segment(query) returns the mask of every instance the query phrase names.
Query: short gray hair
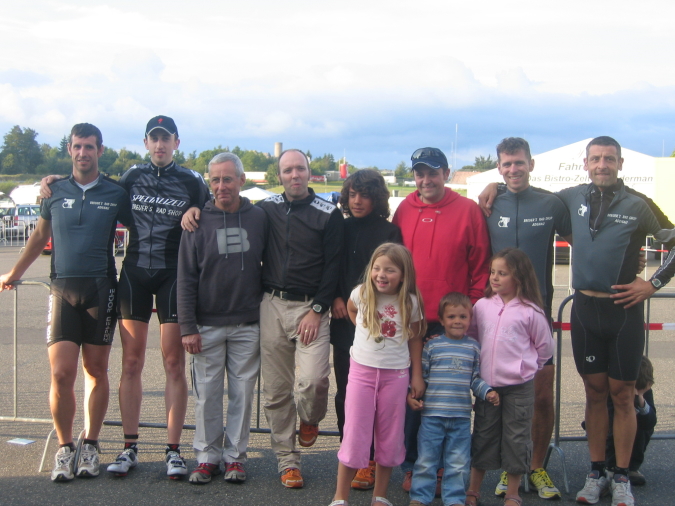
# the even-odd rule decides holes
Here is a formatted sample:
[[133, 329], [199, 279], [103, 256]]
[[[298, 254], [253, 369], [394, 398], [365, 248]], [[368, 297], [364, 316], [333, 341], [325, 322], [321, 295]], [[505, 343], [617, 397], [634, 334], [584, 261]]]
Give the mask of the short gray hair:
[[232, 153], [228, 152], [224, 152], [216, 155], [212, 158], [208, 165], [209, 172], [212, 165], [219, 164], [227, 162], [231, 162], [235, 165], [236, 171], [236, 176], [241, 177], [244, 173], [244, 167], [242, 162], [240, 158], [236, 155]]

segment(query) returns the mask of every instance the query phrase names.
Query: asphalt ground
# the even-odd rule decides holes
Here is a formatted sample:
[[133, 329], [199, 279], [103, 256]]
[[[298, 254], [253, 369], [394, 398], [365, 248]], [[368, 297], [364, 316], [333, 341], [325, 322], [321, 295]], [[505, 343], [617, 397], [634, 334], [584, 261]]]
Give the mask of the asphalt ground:
[[[305, 488], [298, 490], [286, 489], [280, 484], [268, 434], [251, 434], [246, 483], [239, 485], [226, 483], [219, 477], [209, 484], [201, 486], [166, 479], [164, 461], [165, 430], [161, 429], [141, 429], [139, 464], [126, 478], [111, 477], [103, 470], [116, 456], [121, 446], [122, 429], [115, 426], [104, 426], [101, 434], [102, 472], [98, 478], [55, 484], [48, 479], [57, 443], [52, 439], [47, 454], [46, 471], [39, 473], [38, 469], [51, 423], [0, 421], [0, 443], [3, 453], [0, 459], [0, 505], [82, 505], [188, 503], [228, 505], [328, 505], [334, 492], [337, 467], [338, 437], [322, 436], [312, 448], [302, 450]], [[49, 372], [45, 341], [47, 290], [40, 286], [23, 286], [18, 289], [18, 417], [50, 419], [48, 404]], [[655, 366], [654, 394], [658, 415], [657, 434], [675, 434], [675, 401], [668, 393], [674, 391], [675, 331], [657, 331], [650, 334], [649, 354]], [[675, 475], [674, 440], [652, 440], [642, 470], [647, 478], [647, 486], [634, 488], [637, 505], [674, 505], [670, 486]], [[563, 332], [561, 411], [561, 437], [579, 437], [584, 435], [580, 425], [583, 418], [584, 396], [581, 382], [574, 368], [568, 332]], [[141, 416], [142, 422], [165, 423], [163, 399], [164, 380], [157, 322], [151, 323], [144, 378], [144, 397]], [[13, 293], [1, 293], [0, 298], [0, 417], [13, 417]], [[561, 445], [571, 492], [564, 493], [563, 464], [560, 455], [553, 453], [549, 465], [549, 473], [563, 493], [562, 503], [573, 503], [576, 491], [582, 487], [589, 464], [585, 442], [562, 441]], [[118, 337], [111, 352], [110, 369], [111, 398], [106, 420], [120, 421], [116, 390], [121, 370], [121, 348]], [[672, 300], [657, 300], [652, 305], [652, 322], [675, 322], [675, 312]], [[397, 506], [407, 506], [409, 498], [401, 489], [402, 474], [396, 469], [390, 486], [389, 499]], [[40, 256], [23, 278], [48, 282], [49, 256]], [[481, 502], [485, 506], [501, 504], [501, 500], [492, 495], [499, 473], [489, 472], [484, 483]], [[558, 266], [555, 271], [556, 295], [554, 309], [567, 294], [568, 266]], [[19, 247], [0, 247], [0, 272], [7, 272], [18, 258]], [[184, 430], [181, 448], [191, 470], [196, 466], [191, 450], [192, 431]], [[370, 504], [370, 492], [353, 491], [350, 503], [357, 506]], [[337, 430], [332, 402], [321, 430]], [[523, 494], [524, 503], [534, 505], [547, 503], [534, 494]], [[24, 446], [6, 443], [12, 438], [25, 438], [35, 442]], [[186, 423], [193, 424], [193, 404], [190, 398]], [[76, 389], [81, 407], [83, 383], [80, 376]], [[78, 410], [75, 431], [83, 427], [82, 411]], [[261, 412], [259, 427], [266, 428], [265, 418]], [[564, 321], [569, 321], [569, 304], [565, 311]], [[650, 260], [648, 274], [655, 268]], [[609, 497], [598, 504], [610, 504]], [[252, 424], [256, 425], [256, 405]], [[439, 498], [432, 504], [442, 505]]]

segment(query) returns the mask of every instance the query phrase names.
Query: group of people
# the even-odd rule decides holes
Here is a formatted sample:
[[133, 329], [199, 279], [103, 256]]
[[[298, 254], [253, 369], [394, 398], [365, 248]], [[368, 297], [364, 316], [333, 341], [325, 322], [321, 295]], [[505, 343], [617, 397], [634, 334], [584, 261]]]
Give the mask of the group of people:
[[[74, 167], [69, 179], [45, 178], [40, 221], [15, 267], [0, 278], [0, 292], [19, 280], [53, 234], [48, 350], [52, 374], [50, 404], [60, 445], [52, 475], [54, 482], [99, 474], [97, 441], [108, 403], [108, 356], [118, 318], [123, 351], [119, 396], [125, 447], [107, 471], [121, 477], [138, 464], [138, 431], [142, 393], [141, 376], [154, 295], [166, 378], [167, 475], [174, 479], [189, 474], [179, 444], [187, 406], [185, 352], [189, 353], [195, 409], [194, 448], [198, 465], [188, 476], [191, 483], [204, 484], [223, 471], [226, 482], [244, 482], [253, 392], [259, 370], [262, 374], [265, 412], [283, 486], [303, 487], [300, 447], [313, 446], [328, 405], [331, 343], [337, 388], [335, 406], [341, 438], [337, 484], [332, 506], [346, 505], [350, 488], [373, 489], [373, 505], [388, 506], [387, 489], [393, 467], [401, 465], [412, 505], [427, 505], [439, 494], [446, 505], [477, 505], [485, 470], [504, 470], [495, 493], [509, 506], [523, 503], [517, 491], [523, 474], [546, 500], [562, 496], [543, 467], [553, 428], [552, 251], [555, 232], [573, 243], [572, 340], [575, 362], [584, 383], [591, 470], [576, 501], [592, 505], [610, 491], [614, 506], [634, 505], [628, 475], [636, 428], [635, 385], [644, 346], [642, 303], [675, 274], [672, 252], [648, 282], [637, 277], [640, 247], [647, 233], [668, 244], [675, 238], [673, 226], [649, 198], [625, 187], [618, 175], [623, 162], [619, 143], [608, 137], [597, 137], [587, 145], [585, 164], [591, 182], [553, 194], [529, 186], [534, 163], [526, 140], [507, 137], [497, 147], [498, 168], [506, 184], [490, 186], [480, 198], [482, 207], [444, 186], [450, 173], [445, 155], [436, 148], [417, 149], [410, 158], [417, 188], [400, 205], [390, 223], [387, 186], [378, 171], [361, 169], [345, 180], [340, 197], [341, 209], [315, 195], [309, 184], [309, 160], [301, 150], [285, 150], [278, 158], [278, 175], [285, 190], [254, 205], [239, 193], [246, 180], [241, 160], [231, 152], [215, 155], [208, 167], [212, 199], [201, 175], [174, 164], [173, 153], [180, 143], [174, 120], [160, 115], [148, 121], [144, 140], [152, 162], [131, 167], [118, 183], [98, 173], [97, 161], [103, 152], [101, 131], [87, 123], [73, 126], [68, 147]], [[81, 347], [85, 375], [86, 435], [76, 463], [72, 432], [75, 410], [74, 384]], [[130, 242], [118, 282], [112, 248], [117, 220], [129, 227]], [[614, 459], [607, 468], [608, 398], [612, 398]], [[227, 373], [227, 429], [223, 434], [223, 385]], [[473, 390], [475, 397], [473, 435], [470, 426]]]

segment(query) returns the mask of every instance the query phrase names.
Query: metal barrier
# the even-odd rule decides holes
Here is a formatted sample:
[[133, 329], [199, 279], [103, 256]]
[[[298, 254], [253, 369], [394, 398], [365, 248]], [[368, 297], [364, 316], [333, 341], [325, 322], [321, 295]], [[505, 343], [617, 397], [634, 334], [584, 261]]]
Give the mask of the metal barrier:
[[[22, 417], [18, 417], [18, 299], [18, 289], [14, 289], [13, 338], [13, 416], [0, 416], [0, 421], [7, 421], [31, 423], [53, 424], [53, 419]], [[270, 429], [260, 427], [261, 405], [261, 375], [259, 370], [257, 382], [257, 399], [255, 427], [250, 428], [251, 433], [270, 433]], [[38, 472], [43, 472], [49, 446], [56, 429], [52, 428], [47, 437]], [[31, 285], [43, 287], [50, 291], [50, 285], [44, 282], [19, 280], [14, 282], [15, 287]], [[167, 429], [167, 423], [161, 423], [139, 422], [139, 428], [152, 428]], [[76, 446], [76, 459], [78, 458], [85, 432], [81, 430]], [[104, 420], [102, 425], [121, 427], [122, 421]], [[318, 435], [329, 436], [339, 436], [339, 431], [327, 431], [321, 430]], [[195, 430], [195, 424], [183, 424], [183, 430]]]
[[[558, 319], [554, 323], [554, 328], [557, 334], [556, 359], [555, 411], [554, 432], [554, 438], [547, 451], [544, 463], [546, 469], [551, 454], [555, 450], [560, 457], [566, 493], [569, 493], [569, 484], [564, 452], [560, 447], [560, 443], [564, 441], [587, 441], [587, 436], [560, 436], [560, 418], [561, 398], [562, 368], [560, 363], [562, 358], [562, 332], [569, 329], [564, 328], [563, 319], [563, 311], [568, 302], [572, 300], [574, 296], [569, 294], [562, 302], [559, 307], [558, 314]], [[649, 333], [650, 329], [655, 330], [658, 324], [650, 324], [650, 317], [651, 299], [675, 299], [675, 292], [657, 292], [651, 298], [646, 300], [645, 323], [645, 350], [644, 354], [648, 356], [649, 344]], [[675, 434], [652, 434], [651, 440], [668, 440], [675, 439]]]
[[26, 243], [33, 229], [30, 225], [23, 221], [19, 221], [18, 225], [14, 225], [12, 221], [6, 219], [6, 218], [0, 221], [0, 244], [7, 246], [25, 246]]

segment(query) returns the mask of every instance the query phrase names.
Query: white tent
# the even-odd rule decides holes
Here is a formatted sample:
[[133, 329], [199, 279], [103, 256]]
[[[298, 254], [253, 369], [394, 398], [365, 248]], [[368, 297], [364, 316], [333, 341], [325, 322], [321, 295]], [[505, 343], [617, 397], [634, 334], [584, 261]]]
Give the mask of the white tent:
[[240, 192], [240, 195], [246, 197], [251, 201], [254, 202], [262, 200], [270, 196], [275, 194], [273, 193], [258, 187], [254, 187], [247, 190]]
[[20, 185], [15, 188], [10, 194], [10, 198], [17, 204], [37, 204], [40, 193], [40, 182], [37, 182], [31, 185]]
[[[535, 166], [530, 178], [530, 183], [534, 186], [555, 192], [571, 186], [590, 182], [584, 167], [585, 149], [590, 140], [590, 138], [537, 155], [533, 155]], [[622, 147], [623, 168], [619, 175], [627, 185], [651, 198], [655, 198], [655, 176], [656, 158]], [[497, 168], [471, 177], [467, 179], [468, 185], [467, 196], [474, 201], [489, 182], [503, 182], [503, 178], [499, 174]]]

